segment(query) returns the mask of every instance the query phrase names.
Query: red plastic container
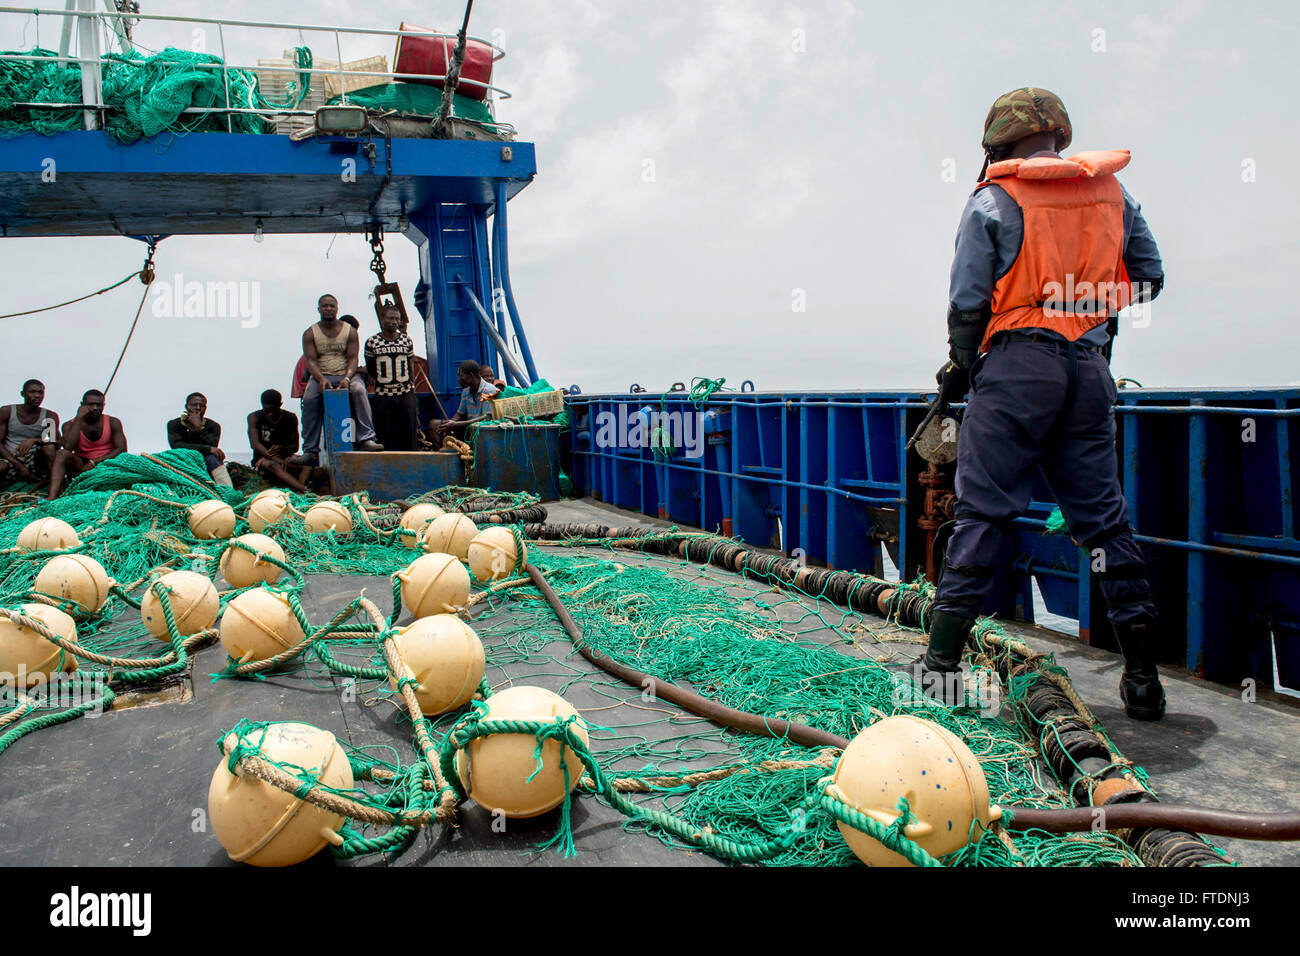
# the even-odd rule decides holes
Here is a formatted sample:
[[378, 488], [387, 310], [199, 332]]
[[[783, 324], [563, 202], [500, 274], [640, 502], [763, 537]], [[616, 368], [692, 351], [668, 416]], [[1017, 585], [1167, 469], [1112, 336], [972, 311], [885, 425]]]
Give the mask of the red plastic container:
[[[407, 79], [408, 82], [422, 82], [441, 87], [456, 45], [455, 36], [443, 38], [410, 36], [399, 36], [394, 56], [394, 72], [429, 76], [427, 80]], [[491, 47], [478, 41], [468, 40], [465, 55], [456, 89], [457, 94], [484, 101], [487, 91], [485, 87], [491, 83], [493, 52]], [[426, 31], [431, 29], [402, 22], [399, 29], [403, 31]]]

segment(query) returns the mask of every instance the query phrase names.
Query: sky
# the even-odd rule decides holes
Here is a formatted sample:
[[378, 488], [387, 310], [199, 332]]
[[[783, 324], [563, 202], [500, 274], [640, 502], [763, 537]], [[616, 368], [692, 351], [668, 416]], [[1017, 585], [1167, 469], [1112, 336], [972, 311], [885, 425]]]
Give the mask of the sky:
[[[1113, 371], [1151, 387], [1300, 385], [1290, 282], [1300, 266], [1300, 181], [1294, 176], [1300, 15], [1290, 3], [1003, 3], [870, 4], [842, 0], [657, 2], [477, 0], [470, 30], [506, 48], [493, 81], [514, 94], [496, 112], [537, 148], [538, 176], [510, 205], [512, 285], [540, 372], [555, 385], [578, 384], [585, 392], [624, 391], [634, 381], [654, 391], [700, 375], [764, 389], [928, 389], [946, 353], [947, 288], [956, 224], [980, 169], [983, 120], [995, 97], [1021, 85], [1043, 86], [1061, 96], [1073, 121], [1075, 150], [1122, 148], [1133, 152], [1120, 180], [1141, 204], [1165, 261], [1166, 288], [1147, 316], [1127, 320], [1116, 346]], [[205, 391], [229, 449], [246, 453], [242, 421], [264, 387], [287, 390], [300, 336], [324, 290], [371, 325], [369, 248], [360, 235], [173, 237], [158, 247], [158, 275], [257, 287], [260, 322], [158, 316], [147, 306], [109, 397], [108, 411], [122, 418], [133, 450], [165, 446], [164, 421], [179, 414], [188, 391]], [[0, 353], [10, 357], [0, 400], [16, 400], [23, 378], [44, 379], [50, 408], [70, 417], [84, 388], [104, 386], [141, 298], [135, 282], [84, 303], [0, 323]], [[139, 268], [144, 249], [128, 238], [4, 240], [0, 313], [38, 307], [98, 289]], [[454, 31], [464, 10], [459, 1], [356, 3], [229, 0], [218, 8], [227, 18], [396, 29], [400, 21]], [[248, 66], [298, 43], [296, 31], [225, 30], [231, 63]], [[395, 234], [387, 240], [390, 271], [409, 297], [418, 276], [415, 244]], [[0, 49], [28, 49], [37, 42], [36, 18], [0, 15]], [[143, 23], [134, 36], [147, 49], [193, 45], [189, 27]], [[144, 13], [213, 16], [212, 4], [145, 0]], [[344, 60], [392, 52], [386, 39], [344, 38]], [[55, 20], [39, 17], [40, 44], [57, 46]]]

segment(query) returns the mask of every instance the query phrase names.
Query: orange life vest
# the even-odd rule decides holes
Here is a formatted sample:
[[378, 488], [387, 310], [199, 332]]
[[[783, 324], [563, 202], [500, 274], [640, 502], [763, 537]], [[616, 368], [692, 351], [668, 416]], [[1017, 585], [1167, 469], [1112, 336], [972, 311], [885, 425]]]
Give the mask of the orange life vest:
[[996, 281], [991, 306], [992, 316], [980, 347], [984, 352], [996, 333], [1021, 328], [1046, 328], [1074, 341], [1130, 303], [1129, 277], [1124, 262], [1123, 194], [1114, 173], [1129, 164], [1128, 150], [1084, 152], [1071, 157], [1014, 158], [991, 164], [982, 187], [996, 182], [1023, 210], [1024, 232], [1020, 252], [1008, 272]]

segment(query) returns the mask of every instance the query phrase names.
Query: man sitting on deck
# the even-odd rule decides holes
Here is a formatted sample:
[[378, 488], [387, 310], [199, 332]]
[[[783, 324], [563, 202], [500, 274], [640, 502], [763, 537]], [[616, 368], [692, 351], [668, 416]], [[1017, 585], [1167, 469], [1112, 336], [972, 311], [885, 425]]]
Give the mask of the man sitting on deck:
[[358, 332], [339, 319], [337, 299], [327, 293], [318, 300], [319, 321], [305, 330], [302, 337], [303, 351], [311, 381], [307, 384], [302, 401], [303, 431], [303, 454], [294, 457], [289, 463], [293, 465], [317, 465], [324, 419], [323, 391], [327, 389], [348, 389], [350, 396], [351, 410], [356, 432], [354, 448], [359, 451], [383, 451], [383, 446], [374, 441], [375, 434], [364, 384], [357, 373], [360, 344]]
[[91, 389], [84, 394], [77, 415], [63, 427], [62, 448], [55, 457], [52, 467], [48, 498], [52, 500], [60, 493], [65, 475], [75, 476], [127, 451], [127, 445], [120, 419], [104, 414], [105, 398], [103, 391]]
[[203, 456], [206, 468], [216, 484], [231, 488], [232, 482], [224, 463], [226, 454], [219, 448], [221, 425], [205, 417], [207, 402], [203, 393], [194, 392], [187, 396], [183, 415], [166, 423], [169, 446], [174, 449], [186, 449], [195, 451]]
[[429, 422], [429, 431], [437, 448], [448, 435], [469, 425], [491, 417], [491, 399], [497, 392], [495, 385], [482, 379], [480, 363], [467, 358], [458, 365], [458, 381], [462, 388], [461, 401], [458, 410], [451, 420]]
[[248, 438], [253, 454], [253, 467], [273, 484], [286, 486], [300, 492], [308, 491], [306, 484], [289, 470], [288, 459], [297, 452], [299, 444], [298, 420], [294, 414], [283, 410], [281, 392], [269, 388], [260, 395], [261, 409], [247, 416]]
[[39, 380], [29, 379], [22, 388], [23, 403], [0, 407], [0, 483], [15, 480], [37, 483], [50, 473], [58, 448], [59, 421], [57, 414], [41, 407], [45, 393], [45, 386]]

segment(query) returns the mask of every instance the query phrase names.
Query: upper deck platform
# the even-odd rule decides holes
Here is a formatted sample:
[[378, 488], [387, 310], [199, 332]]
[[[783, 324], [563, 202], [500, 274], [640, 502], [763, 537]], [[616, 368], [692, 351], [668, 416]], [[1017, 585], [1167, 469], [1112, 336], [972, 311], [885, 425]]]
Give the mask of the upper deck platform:
[[259, 223], [266, 235], [359, 231], [378, 220], [386, 231], [400, 231], [402, 219], [440, 203], [494, 204], [496, 183], [503, 182], [508, 199], [524, 188], [537, 172], [533, 143], [386, 138], [382, 136], [318, 137], [296, 143], [287, 136], [226, 133], [167, 134], [123, 147], [100, 131], [72, 131], [51, 135], [29, 134], [0, 141], [0, 236], [85, 236], [255, 233]]

